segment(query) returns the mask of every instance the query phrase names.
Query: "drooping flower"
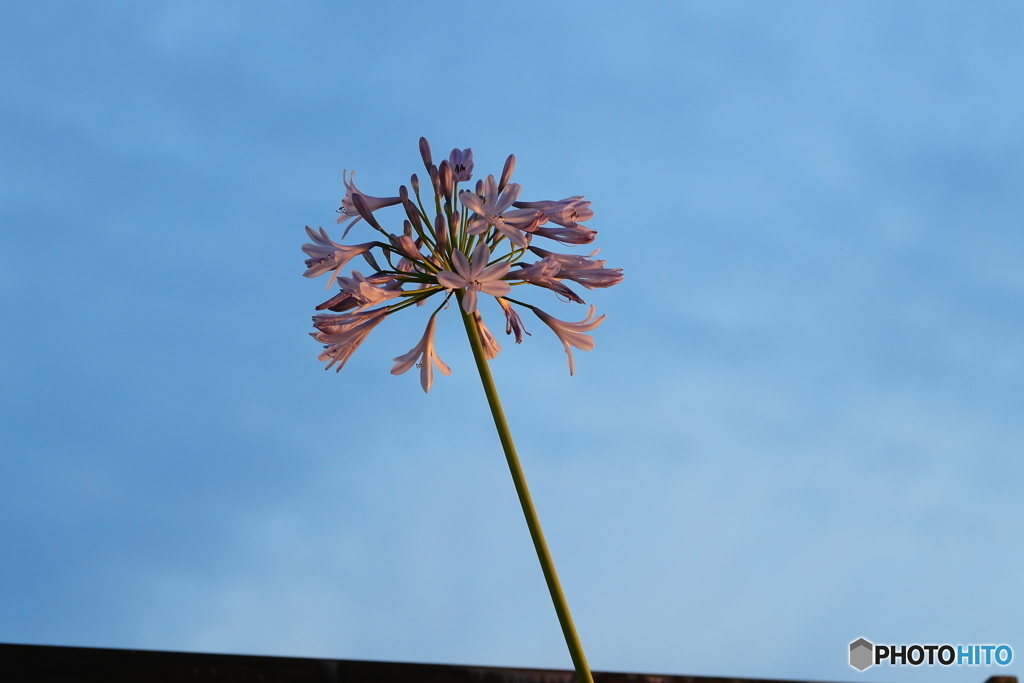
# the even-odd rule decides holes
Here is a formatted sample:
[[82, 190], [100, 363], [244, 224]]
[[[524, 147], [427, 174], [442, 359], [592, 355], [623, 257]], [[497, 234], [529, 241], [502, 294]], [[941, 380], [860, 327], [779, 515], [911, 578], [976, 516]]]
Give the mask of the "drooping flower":
[[576, 293], [560, 281], [558, 275], [562, 268], [559, 262], [549, 255], [531, 265], [512, 271], [507, 275], [511, 279], [519, 279], [535, 285], [547, 288], [577, 303], [586, 303]]
[[595, 306], [591, 305], [587, 316], [583, 321], [575, 323], [558, 320], [535, 307], [531, 307], [534, 312], [545, 324], [549, 326], [563, 344], [568, 358], [570, 375], [574, 375], [574, 359], [570, 347], [574, 347], [584, 351], [590, 351], [595, 345], [592, 337], [583, 333], [591, 331], [603, 322], [605, 315], [593, 319], [596, 312]]
[[533, 336], [525, 328], [519, 315], [510, 302], [503, 298], [498, 298], [497, 300], [503, 310], [506, 317], [506, 334], [510, 334], [515, 333], [515, 343], [522, 343], [524, 332], [526, 335]]
[[520, 192], [520, 186], [515, 183], [508, 183], [500, 193], [494, 177], [490, 174], [484, 183], [482, 196], [470, 191], [459, 192], [459, 200], [475, 214], [468, 224], [467, 232], [472, 235], [482, 234], [491, 226], [504, 235], [516, 246], [527, 247], [528, 241], [525, 232], [535, 231], [544, 219], [544, 212], [533, 209], [508, 211]]
[[346, 193], [341, 206], [338, 210], [339, 216], [336, 223], [342, 224], [349, 220], [353, 220], [345, 229], [342, 235], [343, 240], [348, 232], [362, 218], [353, 201], [353, 195], [358, 194], [362, 196], [368, 208], [372, 212], [384, 207], [396, 205], [402, 201], [400, 197], [379, 198], [368, 195], [358, 190], [354, 184], [354, 170], [346, 179], [346, 171], [343, 171], [343, 183], [346, 189]]
[[373, 310], [339, 315], [320, 314], [313, 317], [314, 325], [318, 331], [309, 335], [325, 345], [324, 350], [317, 359], [327, 362], [326, 370], [337, 364], [336, 371], [340, 371], [347, 361], [376, 325], [383, 321], [388, 312], [385, 307]]
[[466, 313], [471, 313], [476, 310], [477, 300], [476, 292], [481, 291], [496, 297], [505, 296], [510, 290], [510, 284], [501, 280], [508, 272], [510, 267], [510, 263], [500, 263], [487, 267], [490, 256], [490, 251], [486, 244], [482, 242], [475, 249], [469, 262], [461, 251], [455, 250], [452, 256], [453, 266], [456, 272], [442, 270], [437, 273], [437, 282], [449, 290], [464, 289], [465, 293], [462, 300], [462, 306]]
[[462, 150], [456, 149], [452, 150], [449, 159], [449, 163], [453, 176], [454, 182], [467, 182], [471, 180], [474, 166], [472, 149], [468, 148]]
[[486, 326], [479, 311], [475, 310], [472, 314], [478, 333], [480, 336], [486, 358], [490, 360], [494, 359], [500, 351], [500, 345]]
[[373, 242], [350, 246], [343, 246], [332, 241], [323, 228], [319, 228], [319, 233], [313, 231], [310, 227], [306, 226], [307, 235], [313, 240], [313, 244], [307, 243], [303, 245], [302, 249], [310, 258], [305, 261], [307, 268], [303, 275], [309, 278], [318, 276], [324, 273], [333, 271], [328, 281], [326, 288], [330, 288], [338, 274], [348, 261], [360, 254], [366, 253], [374, 246]]
[[407, 353], [394, 359], [395, 363], [390, 373], [394, 375], [403, 374], [415, 365], [420, 369], [421, 385], [425, 393], [430, 391], [433, 379], [433, 366], [435, 365], [440, 372], [446, 376], [450, 374], [451, 370], [437, 355], [434, 349], [434, 342], [433, 338], [436, 322], [436, 313], [430, 317], [423, 338]]

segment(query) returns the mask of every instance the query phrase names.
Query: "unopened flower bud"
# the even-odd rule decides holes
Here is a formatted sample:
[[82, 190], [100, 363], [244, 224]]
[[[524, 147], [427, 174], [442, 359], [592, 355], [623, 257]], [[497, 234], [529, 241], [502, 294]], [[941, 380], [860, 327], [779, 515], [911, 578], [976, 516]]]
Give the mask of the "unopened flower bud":
[[508, 183], [512, 175], [515, 165], [515, 156], [511, 153], [504, 164], [498, 187], [498, 191], [501, 192]]
[[450, 223], [452, 227], [453, 232], [457, 232], [459, 228], [461, 219], [460, 213], [457, 211], [452, 211], [450, 219]]
[[410, 181], [413, 191], [417, 196], [419, 193], [419, 180], [417, 174], [412, 174]]
[[440, 194], [446, 198], [450, 203], [452, 192], [452, 175], [451, 168], [447, 160], [443, 160], [438, 168], [439, 184]]
[[384, 231], [374, 217], [365, 200], [361, 194], [352, 194], [352, 200], [354, 205], [361, 217], [365, 220], [372, 226], [379, 230]]
[[414, 204], [410, 200], [406, 200], [403, 205], [410, 220], [417, 231], [422, 230], [422, 224], [418, 210]]
[[440, 181], [438, 168], [436, 166], [432, 166], [428, 169], [429, 173], [431, 182], [435, 195], [440, 195]]
[[408, 190], [405, 185], [401, 185], [399, 189], [399, 196], [402, 202], [406, 202], [409, 198]]
[[412, 236], [412, 225], [409, 220], [405, 220], [403, 224], [403, 231], [406, 236]]
[[376, 272], [380, 272], [381, 270], [370, 251], [367, 251], [362, 254], [364, 258], [367, 262]]
[[429, 169], [433, 165], [430, 147], [428, 142], [424, 136], [419, 139], [419, 149], [425, 168]]
[[421, 256], [413, 241], [409, 235], [404, 235], [400, 237], [393, 235], [389, 235], [389, 240], [395, 251], [407, 259], [418, 260]]
[[444, 218], [442, 214], [437, 214], [435, 218], [434, 225], [435, 237], [439, 251], [445, 252], [447, 247], [447, 229]]
[[342, 291], [330, 299], [316, 306], [315, 310], [319, 311], [324, 310], [329, 310], [337, 312], [343, 312], [357, 307], [359, 303], [350, 292]]

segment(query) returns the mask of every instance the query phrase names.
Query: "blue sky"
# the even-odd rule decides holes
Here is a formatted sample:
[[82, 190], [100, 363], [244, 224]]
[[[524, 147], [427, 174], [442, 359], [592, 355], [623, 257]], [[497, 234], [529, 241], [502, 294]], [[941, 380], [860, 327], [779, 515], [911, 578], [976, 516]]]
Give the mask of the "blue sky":
[[[1024, 11], [1018, 3], [745, 2], [613, 3], [4, 3], [0, 12], [0, 641], [566, 668], [570, 665], [456, 315], [440, 320], [437, 349], [454, 371], [424, 396], [414, 375], [390, 376], [391, 361], [419, 339], [426, 314], [414, 312], [377, 329], [340, 374], [324, 373], [306, 331], [324, 282], [302, 279], [302, 225], [333, 227], [346, 168], [369, 194], [388, 195], [420, 167], [415, 141], [424, 134], [438, 152], [472, 146], [478, 174], [497, 173], [512, 152], [525, 197], [554, 199], [583, 193], [593, 204], [600, 254], [627, 279], [588, 298], [608, 317], [570, 379], [559, 342], [535, 321], [524, 345], [508, 343], [492, 365], [578, 629], [594, 669], [709, 675], [872, 681], [981, 681], [995, 673], [1017, 674], [1024, 651], [1024, 463], [1024, 241], [1021, 184], [1024, 179]], [[1010, 643], [1016, 656], [1010, 668], [873, 668], [860, 675], [846, 665], [847, 643], [862, 636], [879, 643]], [[581, 309], [550, 299], [548, 312], [570, 319]]]

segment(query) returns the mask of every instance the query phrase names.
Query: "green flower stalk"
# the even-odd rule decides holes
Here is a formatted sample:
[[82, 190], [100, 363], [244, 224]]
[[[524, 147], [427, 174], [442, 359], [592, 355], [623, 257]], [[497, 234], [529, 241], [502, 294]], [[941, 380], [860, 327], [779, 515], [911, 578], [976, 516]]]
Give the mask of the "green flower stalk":
[[[492, 176], [477, 181], [472, 190], [459, 190], [459, 184], [471, 182], [474, 165], [471, 149], [453, 149], [448, 159], [435, 166], [428, 142], [420, 137], [419, 148], [432, 190], [424, 202], [418, 177], [412, 174], [409, 188], [400, 185], [398, 197], [374, 197], [360, 192], [354, 184], [354, 173], [343, 178], [346, 191], [337, 223], [348, 223], [342, 238], [362, 219], [383, 238], [350, 246], [335, 243], [324, 230], [305, 229], [312, 242], [304, 245], [308, 278], [330, 273], [327, 289], [337, 282], [341, 291], [315, 308], [332, 312], [313, 315], [314, 338], [325, 346], [318, 359], [340, 371], [355, 350], [384, 318], [440, 295], [442, 300], [430, 315], [423, 337], [409, 352], [395, 358], [392, 374], [398, 375], [418, 366], [423, 391], [431, 389], [434, 369], [448, 376], [451, 371], [435, 352], [434, 337], [437, 316], [455, 295], [483, 387], [551, 597], [580, 683], [594, 683], [537, 516], [488, 365], [501, 348], [484, 323], [478, 307], [478, 294], [494, 297], [505, 315], [506, 331], [520, 344], [527, 333], [515, 306], [531, 309], [560, 339], [568, 357], [570, 374], [574, 374], [573, 348], [589, 351], [595, 343], [589, 333], [605, 320], [590, 306], [586, 319], [576, 323], [556, 319], [535, 306], [510, 297], [512, 287], [530, 285], [548, 290], [565, 301], [583, 304], [584, 300], [564, 282], [570, 280], [589, 290], [613, 286], [623, 279], [621, 269], [606, 269], [604, 261], [581, 255], [552, 253], [531, 244], [536, 236], [571, 245], [590, 244], [597, 232], [581, 225], [594, 215], [581, 195], [558, 201], [519, 202], [520, 185], [510, 182], [516, 157], [509, 155], [498, 181]], [[387, 232], [374, 214], [383, 208], [400, 205], [405, 210], [401, 234]], [[341, 275], [342, 269], [357, 256], [362, 256], [372, 272], [366, 276], [352, 269], [350, 278]]]

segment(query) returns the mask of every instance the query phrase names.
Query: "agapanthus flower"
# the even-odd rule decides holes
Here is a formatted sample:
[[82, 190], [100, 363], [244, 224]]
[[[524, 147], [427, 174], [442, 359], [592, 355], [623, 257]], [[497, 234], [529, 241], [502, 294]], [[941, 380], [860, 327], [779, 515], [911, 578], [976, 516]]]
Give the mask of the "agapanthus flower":
[[486, 358], [491, 361], [497, 356], [500, 351], [500, 345], [486, 326], [479, 311], [475, 310], [472, 314], [475, 325], [480, 336]]
[[525, 209], [538, 209], [544, 212], [550, 222], [566, 227], [573, 227], [593, 217], [594, 213], [590, 208], [591, 202], [583, 200], [583, 196], [574, 196], [567, 199], [556, 201], [522, 202], [517, 201], [513, 204], [516, 208]]
[[566, 245], [580, 245], [589, 244], [594, 241], [597, 231], [576, 224], [571, 226], [549, 227], [540, 227], [535, 230], [534, 234], [539, 236], [548, 238]]
[[556, 293], [564, 296], [571, 301], [578, 303], [586, 303], [566, 285], [562, 283], [559, 274], [562, 269], [561, 264], [551, 256], [546, 256], [542, 260], [509, 273], [509, 279], [520, 279], [532, 284], [550, 289]]
[[450, 374], [451, 370], [436, 354], [433, 340], [436, 323], [436, 313], [430, 317], [423, 338], [407, 353], [394, 359], [395, 363], [390, 373], [394, 375], [403, 374], [415, 365], [420, 368], [421, 385], [424, 391], [428, 393], [433, 381], [433, 369], [435, 365], [440, 372], [446, 376]]
[[503, 298], [499, 298], [498, 301], [506, 317], [506, 334], [510, 335], [514, 333], [515, 337], [515, 343], [522, 343], [524, 334], [532, 336], [525, 328], [518, 313], [513, 307], [512, 303]]
[[395, 250], [399, 253], [407, 260], [411, 262], [421, 258], [420, 249], [410, 235], [403, 235], [401, 236], [389, 235], [389, 239]]
[[437, 273], [437, 281], [443, 286], [451, 290], [465, 290], [462, 305], [466, 313], [473, 313], [476, 309], [476, 292], [481, 291], [496, 297], [508, 294], [511, 288], [510, 284], [501, 280], [508, 272], [511, 266], [506, 262], [487, 267], [490, 256], [490, 252], [486, 244], [480, 243], [474, 251], [469, 261], [459, 249], [454, 251], [452, 260], [456, 272], [442, 270]]
[[338, 210], [339, 216], [336, 223], [342, 224], [349, 220], [353, 220], [345, 229], [342, 235], [343, 240], [349, 231], [362, 218], [353, 201], [353, 195], [358, 194], [362, 196], [371, 212], [382, 208], [400, 203], [400, 197], [377, 198], [358, 191], [354, 183], [355, 170], [346, 179], [346, 171], [343, 171], [342, 177], [346, 192], [341, 206]]
[[500, 193], [493, 175], [489, 175], [484, 183], [482, 196], [470, 191], [461, 192], [459, 198], [462, 203], [475, 214], [469, 222], [468, 231], [469, 235], [478, 235], [493, 227], [508, 238], [515, 246], [526, 247], [528, 243], [525, 233], [536, 229], [545, 219], [544, 212], [533, 209], [508, 211], [519, 194], [522, 187], [515, 183], [508, 183]]
[[332, 272], [326, 288], [330, 288], [341, 269], [354, 257], [367, 252], [374, 246], [373, 242], [350, 246], [343, 246], [332, 241], [324, 230], [320, 228], [318, 233], [306, 226], [307, 235], [313, 240], [313, 244], [307, 243], [303, 245], [302, 250], [311, 257], [305, 261], [307, 269], [304, 273], [304, 277], [316, 277], [326, 272]]
[[385, 317], [387, 313], [386, 309], [374, 309], [376, 310], [334, 316], [322, 314], [313, 317], [314, 325], [319, 332], [309, 333], [314, 339], [325, 344], [323, 351], [317, 359], [327, 362], [325, 369], [329, 369], [337, 363], [336, 371], [340, 371], [349, 358], [368, 335]]
[[379, 288], [373, 280], [365, 278], [358, 271], [352, 270], [352, 278], [338, 277], [337, 279], [343, 292], [348, 293], [355, 302], [361, 307], [373, 305], [400, 295], [401, 291], [400, 285], [394, 278]]
[[574, 359], [570, 347], [574, 347], [584, 351], [590, 351], [595, 345], [592, 337], [583, 333], [591, 331], [603, 322], [605, 315], [593, 319], [596, 312], [595, 306], [591, 305], [587, 316], [582, 322], [574, 323], [558, 320], [536, 307], [531, 307], [535, 314], [547, 325], [551, 328], [562, 343], [568, 358], [570, 375], [574, 375]]
[[535, 230], [535, 234], [567, 244], [589, 244], [596, 237], [596, 232], [579, 224], [593, 217], [594, 213], [590, 208], [591, 202], [583, 200], [583, 196], [574, 196], [560, 201], [514, 202], [516, 208], [541, 210], [545, 214], [547, 221], [561, 227], [540, 227]]
[[621, 269], [609, 269], [604, 267], [605, 260], [594, 260], [589, 257], [597, 253], [597, 249], [587, 257], [577, 255], [553, 253], [537, 247], [531, 246], [529, 250], [545, 259], [552, 258], [561, 265], [555, 277], [572, 280], [589, 289], [609, 287], [619, 283], [623, 277]]
[[[580, 323], [562, 322], [516, 298], [537, 286], [575, 303], [584, 301], [566, 282], [573, 281], [589, 289], [607, 287], [622, 281], [621, 269], [605, 268], [605, 261], [592, 258], [596, 252], [580, 255], [550, 252], [532, 243], [543, 237], [568, 245], [589, 244], [597, 232], [581, 225], [595, 215], [581, 195], [555, 201], [519, 202], [522, 188], [511, 180], [517, 160], [510, 154], [496, 182], [494, 174], [476, 182], [472, 189], [454, 190], [473, 178], [473, 150], [455, 148], [439, 166], [434, 164], [429, 144], [421, 138], [419, 151], [430, 181], [422, 185], [416, 175], [392, 197], [375, 197], [362, 193], [353, 182], [354, 173], [343, 172], [345, 192], [338, 223], [347, 223], [346, 232], [361, 221], [374, 231], [376, 240], [347, 246], [332, 241], [325, 230], [305, 228], [312, 242], [302, 246], [307, 255], [305, 277], [329, 273], [327, 287], [336, 281], [341, 291], [315, 308], [325, 312], [314, 317], [314, 337], [326, 346], [319, 358], [339, 370], [374, 327], [389, 315], [408, 309], [415, 311], [434, 297], [441, 296], [418, 345], [394, 361], [393, 374], [400, 374], [418, 364], [424, 391], [432, 386], [434, 367], [447, 375], [450, 371], [433, 350], [437, 317], [455, 295], [488, 360], [495, 358], [501, 348], [484, 322], [481, 296], [498, 302], [505, 316], [505, 330], [519, 344], [528, 333], [515, 307], [530, 307], [567, 347], [571, 374], [574, 370], [571, 348], [590, 350], [594, 340], [587, 334], [603, 320], [592, 315]], [[355, 256], [363, 256], [371, 272], [342, 272]], [[390, 206], [397, 206], [398, 229], [385, 227]], [[528, 249], [540, 259], [531, 261]]]
[[474, 166], [472, 150], [468, 148], [463, 150], [453, 149], [449, 158], [449, 163], [453, 176], [454, 182], [467, 182], [471, 180]]

